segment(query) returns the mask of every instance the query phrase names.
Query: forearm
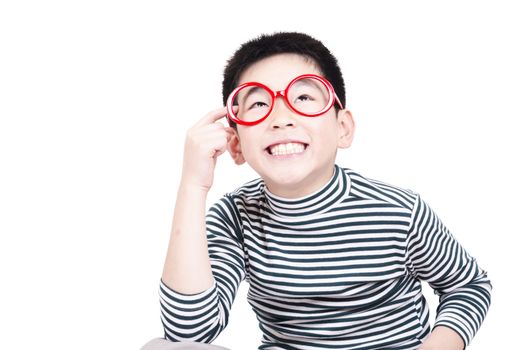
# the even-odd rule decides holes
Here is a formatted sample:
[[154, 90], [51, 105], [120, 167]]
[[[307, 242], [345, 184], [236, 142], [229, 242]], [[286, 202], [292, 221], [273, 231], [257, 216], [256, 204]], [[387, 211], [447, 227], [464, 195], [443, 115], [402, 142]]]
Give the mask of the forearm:
[[424, 201], [417, 197], [413, 215], [413, 222], [409, 231], [408, 254], [409, 267], [412, 274], [421, 280], [427, 281], [440, 297], [440, 302], [436, 312], [435, 329], [441, 326], [446, 327], [460, 337], [465, 345], [469, 344], [482, 324], [490, 305], [492, 287], [486, 272], [479, 267], [475, 259], [469, 255], [451, 234], [432, 210]]
[[417, 350], [463, 350], [465, 346], [463, 340], [458, 333], [451, 329], [447, 327], [443, 326], [437, 326], [426, 339], [422, 346]]
[[169, 244], [162, 276], [164, 283], [177, 292], [184, 294], [195, 294], [206, 290], [212, 286], [214, 281], [209, 258], [205, 224], [205, 211], [207, 191], [195, 187], [182, 184], [179, 189], [175, 207]]

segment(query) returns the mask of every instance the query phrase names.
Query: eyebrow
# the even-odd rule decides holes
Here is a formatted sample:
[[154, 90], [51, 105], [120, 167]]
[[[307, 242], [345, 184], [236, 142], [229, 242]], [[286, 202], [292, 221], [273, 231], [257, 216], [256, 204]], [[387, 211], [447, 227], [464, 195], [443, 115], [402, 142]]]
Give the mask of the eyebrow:
[[[314, 81], [311, 81], [314, 79], [302, 79], [298, 81], [294, 84], [300, 83], [300, 85], [312, 86], [316, 88], [318, 90], [324, 95], [328, 95], [329, 93], [322, 83], [318, 83]], [[309, 82], [307, 81], [310, 80]]]
[[256, 90], [263, 90], [263, 88], [258, 86], [252, 86], [248, 89], [241, 90], [245, 93], [241, 94], [239, 93], [237, 96], [237, 103], [239, 103], [238, 99], [241, 97], [245, 99], [246, 99], [254, 93], [255, 93]]

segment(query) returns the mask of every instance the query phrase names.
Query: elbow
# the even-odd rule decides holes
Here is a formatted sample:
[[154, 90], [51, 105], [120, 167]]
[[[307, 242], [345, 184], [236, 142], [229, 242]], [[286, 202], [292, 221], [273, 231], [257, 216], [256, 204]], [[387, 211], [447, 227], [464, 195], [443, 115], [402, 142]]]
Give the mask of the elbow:
[[210, 343], [217, 337], [224, 327], [220, 314], [216, 285], [204, 292], [192, 295], [185, 295], [172, 290], [161, 282], [160, 287], [160, 303], [161, 319], [165, 335], [165, 339], [175, 342], [184, 341], [189, 341], [205, 343]]
[[217, 315], [212, 315], [209, 317], [205, 316], [197, 319], [186, 320], [179, 318], [178, 320], [171, 317], [165, 317], [162, 312], [161, 318], [164, 330], [165, 339], [175, 342], [186, 341], [190, 341], [204, 343], [212, 343], [218, 336], [224, 328], [218, 320]]

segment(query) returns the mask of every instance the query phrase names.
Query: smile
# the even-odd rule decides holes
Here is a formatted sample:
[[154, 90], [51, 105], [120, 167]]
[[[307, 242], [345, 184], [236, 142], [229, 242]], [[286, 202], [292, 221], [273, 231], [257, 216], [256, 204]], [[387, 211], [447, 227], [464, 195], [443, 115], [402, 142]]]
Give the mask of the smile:
[[273, 145], [269, 147], [268, 146], [268, 151], [271, 155], [276, 156], [296, 154], [304, 152], [307, 146], [306, 144], [294, 142], [290, 142], [292, 143], [286, 143]]

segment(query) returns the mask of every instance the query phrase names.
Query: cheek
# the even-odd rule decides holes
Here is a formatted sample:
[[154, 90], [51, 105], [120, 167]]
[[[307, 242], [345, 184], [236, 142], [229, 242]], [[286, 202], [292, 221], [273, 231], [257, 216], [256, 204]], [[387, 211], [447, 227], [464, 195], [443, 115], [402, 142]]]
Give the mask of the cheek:
[[257, 133], [244, 131], [246, 132], [239, 133], [239, 137], [241, 150], [247, 160], [247, 158], [251, 158], [252, 155], [259, 150], [258, 141], [258, 137]]
[[320, 132], [314, 137], [312, 145], [313, 146], [312, 151], [313, 151], [322, 156], [334, 155], [338, 148], [337, 137], [335, 133], [333, 133], [329, 130], [325, 130], [325, 132]]
[[324, 120], [319, 123], [315, 123], [310, 126], [310, 133], [317, 142], [330, 145], [336, 142], [337, 138], [338, 130], [336, 121]]

